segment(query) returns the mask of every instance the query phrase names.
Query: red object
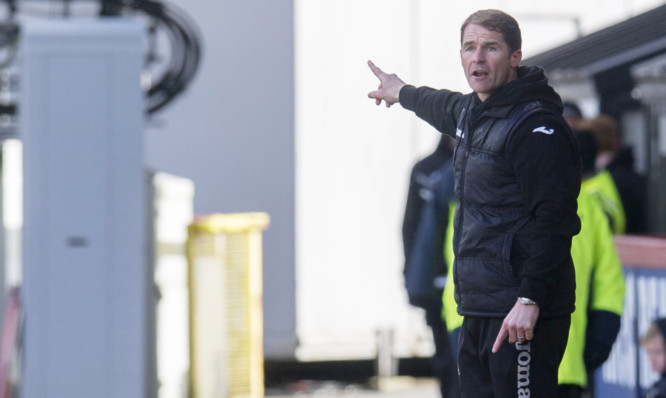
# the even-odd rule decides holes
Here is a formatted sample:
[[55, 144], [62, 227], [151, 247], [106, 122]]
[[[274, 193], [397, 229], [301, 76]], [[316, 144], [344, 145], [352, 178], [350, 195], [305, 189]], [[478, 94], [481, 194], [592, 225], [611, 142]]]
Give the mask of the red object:
[[614, 237], [615, 246], [623, 266], [628, 267], [638, 267], [662, 269], [666, 270], [666, 236], [642, 236], [622, 235]]
[[20, 325], [20, 300], [18, 288], [14, 288], [10, 291], [7, 309], [3, 321], [2, 337], [0, 349], [0, 398], [12, 398], [13, 394], [9, 378], [14, 353], [16, 352]]

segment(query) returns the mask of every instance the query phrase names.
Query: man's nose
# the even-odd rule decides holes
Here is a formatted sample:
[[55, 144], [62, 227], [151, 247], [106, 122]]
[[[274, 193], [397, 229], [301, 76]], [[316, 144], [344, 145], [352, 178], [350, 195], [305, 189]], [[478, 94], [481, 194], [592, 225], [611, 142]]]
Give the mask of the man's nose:
[[483, 49], [480, 47], [478, 47], [474, 52], [473, 57], [473, 61], [477, 63], [481, 63], [485, 61], [485, 55]]

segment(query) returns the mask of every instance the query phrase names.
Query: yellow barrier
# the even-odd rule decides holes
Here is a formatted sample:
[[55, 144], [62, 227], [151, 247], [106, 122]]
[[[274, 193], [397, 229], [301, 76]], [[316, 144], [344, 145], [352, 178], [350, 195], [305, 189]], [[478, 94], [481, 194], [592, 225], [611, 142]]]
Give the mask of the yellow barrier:
[[233, 214], [215, 214], [197, 220], [189, 226], [187, 241], [190, 311], [190, 396], [194, 398], [255, 398], [264, 396], [263, 350], [262, 269], [262, 231], [268, 227], [270, 217], [265, 213], [237, 213]]

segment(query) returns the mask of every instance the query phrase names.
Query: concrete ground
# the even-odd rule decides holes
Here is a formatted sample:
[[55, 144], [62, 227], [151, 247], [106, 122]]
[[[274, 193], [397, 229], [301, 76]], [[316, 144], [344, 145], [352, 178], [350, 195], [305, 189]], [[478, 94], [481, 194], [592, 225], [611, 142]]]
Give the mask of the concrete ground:
[[306, 397], [343, 397], [366, 398], [440, 398], [438, 385], [436, 380], [431, 378], [417, 378], [405, 376], [398, 376], [379, 379], [372, 379], [366, 384], [350, 384], [333, 381], [312, 381], [304, 380], [290, 383], [283, 386], [266, 389], [265, 396], [273, 398]]

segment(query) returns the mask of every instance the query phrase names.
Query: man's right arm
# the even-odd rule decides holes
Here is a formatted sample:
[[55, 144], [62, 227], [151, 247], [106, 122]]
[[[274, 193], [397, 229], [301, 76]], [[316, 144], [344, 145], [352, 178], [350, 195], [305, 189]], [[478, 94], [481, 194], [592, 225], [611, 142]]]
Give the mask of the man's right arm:
[[429, 87], [421, 87], [417, 88], [410, 85], [406, 85], [399, 91], [399, 103], [406, 109], [413, 111], [417, 116], [430, 124], [442, 133], [449, 135], [455, 138], [458, 117], [462, 111], [462, 104], [463, 94], [446, 90], [436, 90]]
[[463, 94], [446, 90], [436, 90], [426, 87], [418, 88], [408, 85], [395, 74], [388, 74], [384, 72], [372, 62], [368, 61], [370, 69], [380, 81], [378, 89], [369, 93], [368, 97], [374, 99], [378, 106], [383, 100], [388, 108], [398, 102], [406, 109], [414, 111], [419, 117], [435, 127], [438, 131], [455, 137], [457, 120], [462, 110], [461, 101]]

